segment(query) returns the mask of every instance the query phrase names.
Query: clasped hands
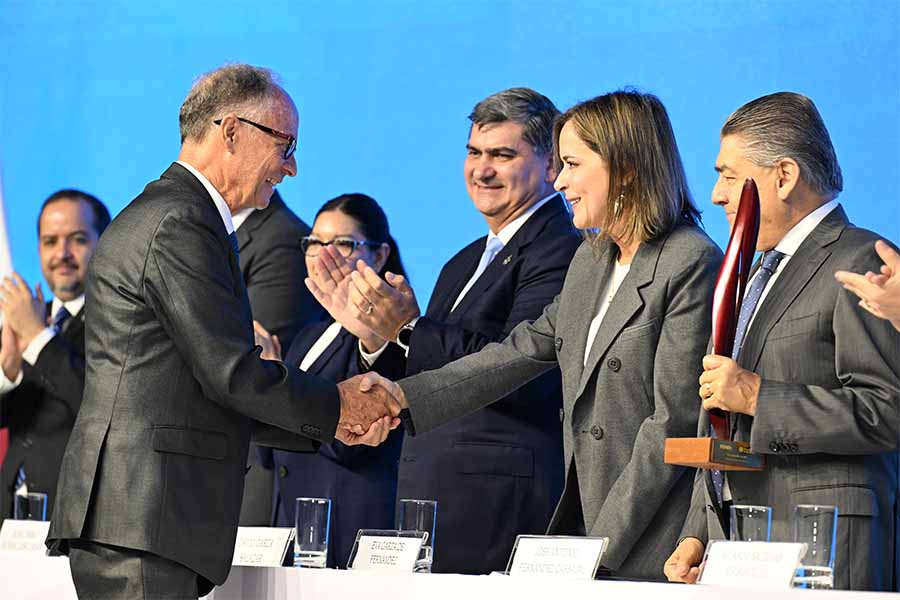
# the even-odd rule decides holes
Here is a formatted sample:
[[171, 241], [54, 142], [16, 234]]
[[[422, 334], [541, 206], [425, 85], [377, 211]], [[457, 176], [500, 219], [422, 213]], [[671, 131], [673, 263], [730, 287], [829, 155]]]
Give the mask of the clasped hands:
[[400, 423], [399, 415], [401, 410], [408, 407], [404, 394], [399, 385], [373, 372], [355, 376], [338, 384], [341, 410], [335, 438], [348, 445], [357, 445], [361, 444], [376, 446], [384, 442], [391, 430], [395, 429]]

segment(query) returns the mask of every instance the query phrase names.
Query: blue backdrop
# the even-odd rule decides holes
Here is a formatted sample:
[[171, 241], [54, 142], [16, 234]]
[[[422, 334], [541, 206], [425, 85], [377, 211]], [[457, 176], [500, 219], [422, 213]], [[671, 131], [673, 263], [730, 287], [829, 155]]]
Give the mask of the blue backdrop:
[[34, 219], [41, 200], [60, 187], [78, 187], [100, 196], [115, 214], [169, 165], [179, 150], [177, 111], [195, 76], [228, 61], [248, 62], [276, 69], [300, 109], [299, 176], [280, 187], [288, 203], [308, 222], [323, 201], [348, 190], [370, 193], [383, 204], [423, 306], [441, 265], [457, 250], [487, 229], [466, 195], [462, 173], [469, 112], [476, 101], [503, 88], [525, 84], [547, 94], [563, 109], [582, 99], [629, 85], [658, 94], [670, 111], [693, 192], [712, 236], [725, 247], [728, 223], [710, 200], [719, 128], [731, 111], [750, 99], [778, 90], [795, 90], [814, 98], [829, 128], [844, 172], [845, 190], [841, 198], [853, 220], [897, 242], [900, 235], [900, 4], [897, 0], [815, 1], [650, 1], [418, 0], [262, 2], [219, 0], [215, 2], [0, 0], [0, 163], [15, 266], [32, 284], [39, 280]]

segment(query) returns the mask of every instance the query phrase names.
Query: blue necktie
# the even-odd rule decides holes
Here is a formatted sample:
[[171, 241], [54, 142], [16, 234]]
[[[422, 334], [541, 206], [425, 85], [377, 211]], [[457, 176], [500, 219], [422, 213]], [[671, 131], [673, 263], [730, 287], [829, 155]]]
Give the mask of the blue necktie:
[[[786, 255], [776, 250], [772, 250], [763, 254], [760, 268], [753, 279], [742, 301], [735, 336], [731, 358], [736, 361], [741, 350], [749, 324], [762, 295], [769, 281], [776, 271], [781, 260]], [[720, 470], [712, 470], [711, 475], [717, 499], [721, 507], [723, 503], [724, 476]]]
[[60, 333], [66, 321], [71, 317], [71, 313], [63, 305], [56, 313], [52, 318], [50, 326], [58, 333]]
[[457, 298], [451, 309], [451, 313], [455, 309], [487, 268], [499, 252], [503, 249], [504, 245], [501, 239], [496, 236], [489, 236], [487, 240], [485, 249], [475, 271]]

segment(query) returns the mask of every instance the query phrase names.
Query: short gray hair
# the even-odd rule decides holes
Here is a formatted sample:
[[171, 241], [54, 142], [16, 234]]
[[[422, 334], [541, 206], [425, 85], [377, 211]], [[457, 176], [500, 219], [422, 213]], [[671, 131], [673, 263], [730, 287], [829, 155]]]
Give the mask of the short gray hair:
[[803, 95], [790, 92], [778, 92], [751, 101], [734, 112], [722, 127], [721, 136], [737, 135], [742, 138], [748, 159], [758, 166], [767, 167], [772, 166], [783, 158], [791, 158], [799, 164], [801, 176], [818, 194], [833, 198], [841, 192], [843, 187], [842, 173], [827, 129], [818, 110], [811, 99]]
[[560, 113], [554, 104], [545, 96], [529, 88], [519, 87], [505, 90], [485, 98], [476, 105], [468, 118], [475, 126], [481, 126], [509, 121], [523, 125], [523, 137], [535, 150], [540, 155], [545, 156], [551, 153], [553, 148], [552, 129], [554, 120]]
[[181, 107], [179, 116], [181, 140], [202, 141], [213, 124], [213, 119], [220, 118], [229, 112], [241, 109], [251, 116], [267, 101], [285, 93], [276, 82], [276, 76], [271, 70], [246, 64], [233, 64], [224, 66], [200, 76], [191, 89]]

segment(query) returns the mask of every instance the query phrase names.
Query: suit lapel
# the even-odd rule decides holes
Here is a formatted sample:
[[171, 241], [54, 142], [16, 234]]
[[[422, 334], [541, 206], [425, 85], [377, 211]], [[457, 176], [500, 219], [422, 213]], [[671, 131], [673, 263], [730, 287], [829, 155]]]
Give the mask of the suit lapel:
[[[453, 304], [463, 288], [475, 271], [486, 243], [486, 236], [471, 244], [452, 260], [452, 264], [448, 265], [446, 275], [438, 279], [427, 313], [430, 318], [442, 321], [449, 321]], [[458, 315], [462, 313], [458, 310], [453, 312]]]
[[[582, 394], [593, 372], [602, 358], [621, 331], [644, 304], [640, 294], [640, 289], [653, 281], [657, 262], [662, 245], [660, 240], [642, 243], [635, 256], [628, 274], [622, 282], [600, 325], [591, 347], [585, 367], [582, 373], [576, 398]], [[614, 246], [610, 244], [607, 266], [596, 287], [592, 309], [587, 318], [582, 345], [586, 345], [587, 337], [587, 328], [599, 310], [602, 292], [607, 281], [611, 275], [616, 253]]]
[[787, 263], [760, 306], [747, 334], [747, 338], [738, 361], [743, 366], [753, 372], [757, 369], [764, 345], [770, 331], [819, 270], [831, 253], [827, 246], [837, 239], [849, 223], [842, 207], [837, 207], [810, 233]]

